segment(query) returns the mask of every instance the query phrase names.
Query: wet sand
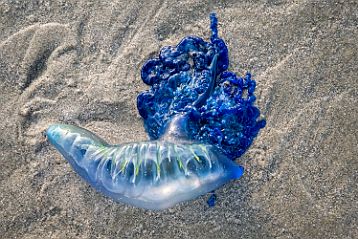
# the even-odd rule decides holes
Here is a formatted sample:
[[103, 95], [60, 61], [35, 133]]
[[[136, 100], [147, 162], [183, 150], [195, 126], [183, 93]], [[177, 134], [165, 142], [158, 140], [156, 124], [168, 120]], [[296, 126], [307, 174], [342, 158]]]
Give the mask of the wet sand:
[[[357, 183], [358, 179], [358, 99], [358, 5], [356, 1], [228, 1], [218, 4], [190, 0], [174, 5], [166, 1], [133, 1], [129, 3], [117, 1], [41, 1], [0, 1], [0, 181], [0, 238], [289, 238], [354, 238], [358, 233]], [[209, 194], [192, 201], [180, 204], [168, 210], [157, 212], [134, 208], [114, 201], [96, 192], [77, 175], [55, 149], [48, 144], [42, 133], [50, 124], [59, 122], [79, 125], [95, 132], [113, 144], [147, 139], [136, 109], [136, 95], [147, 87], [140, 80], [140, 68], [147, 59], [156, 55], [161, 47], [175, 44], [186, 35], [196, 35], [209, 39], [209, 14], [216, 10], [219, 20], [219, 34], [228, 43], [232, 71], [242, 74], [250, 70], [257, 82], [257, 103], [267, 120], [267, 124], [247, 153], [237, 161], [246, 167], [245, 176], [218, 189], [217, 205], [210, 209], [206, 203]]]

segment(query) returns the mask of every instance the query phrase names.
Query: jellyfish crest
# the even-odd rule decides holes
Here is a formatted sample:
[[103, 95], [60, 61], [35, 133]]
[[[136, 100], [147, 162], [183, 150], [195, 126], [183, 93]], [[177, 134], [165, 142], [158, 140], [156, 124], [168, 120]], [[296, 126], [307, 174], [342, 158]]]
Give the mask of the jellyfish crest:
[[[176, 46], [170, 46], [162, 48], [158, 57], [147, 61], [143, 67], [141, 73], [142, 81], [151, 87], [138, 95], [137, 100], [137, 106], [140, 114], [144, 120], [144, 126], [150, 139], [158, 139], [168, 132], [168, 128], [175, 128], [183, 134], [189, 140], [195, 140], [215, 145], [225, 153], [229, 158], [234, 159], [242, 155], [251, 144], [261, 128], [265, 127], [265, 120], [259, 120], [260, 112], [254, 104], [256, 98], [254, 94], [256, 83], [248, 72], [244, 77], [239, 77], [235, 73], [227, 71], [229, 64], [228, 49], [223, 39], [218, 37], [218, 20], [213, 12], [210, 16], [211, 23], [210, 28], [212, 33], [209, 42], [195, 36], [187, 36]], [[184, 118], [185, 123], [181, 120], [177, 120], [178, 115]], [[170, 124], [176, 124], [180, 123], [174, 127]]]
[[243, 175], [243, 168], [223, 155], [212, 145], [192, 142], [183, 144], [159, 140], [127, 143], [119, 145], [110, 145], [96, 135], [85, 129], [72, 125], [54, 124], [47, 129], [46, 134], [49, 140], [71, 165], [76, 172], [87, 182], [99, 191], [115, 200], [143, 208], [157, 210], [171, 207], [180, 202], [189, 200], [211, 191], [231, 180], [239, 178]]

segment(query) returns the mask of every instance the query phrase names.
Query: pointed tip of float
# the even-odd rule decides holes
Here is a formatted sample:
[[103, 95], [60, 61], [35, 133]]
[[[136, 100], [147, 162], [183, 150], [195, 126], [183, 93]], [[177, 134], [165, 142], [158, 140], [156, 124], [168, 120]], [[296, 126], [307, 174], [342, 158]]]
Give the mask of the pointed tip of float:
[[46, 129], [45, 134], [49, 142], [54, 146], [62, 153], [66, 152], [70, 149], [76, 139], [78, 142], [79, 140], [86, 141], [87, 144], [100, 145], [104, 146], [108, 146], [108, 143], [93, 133], [83, 128], [74, 125], [60, 124], [52, 124]]
[[235, 168], [234, 166], [232, 171], [233, 173], [233, 177], [234, 179], [238, 179], [242, 177], [244, 173], [245, 170], [243, 169], [245, 168], [239, 165], [235, 165]]
[[51, 125], [46, 129], [45, 134], [48, 140], [53, 144], [57, 141], [59, 140], [60, 136], [60, 135], [57, 130], [58, 126], [57, 124], [53, 124]]

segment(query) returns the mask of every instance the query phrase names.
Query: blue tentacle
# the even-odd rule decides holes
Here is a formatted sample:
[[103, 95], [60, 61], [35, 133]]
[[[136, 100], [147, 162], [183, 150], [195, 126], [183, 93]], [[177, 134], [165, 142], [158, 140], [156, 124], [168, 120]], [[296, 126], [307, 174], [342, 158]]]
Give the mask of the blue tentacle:
[[252, 143], [261, 128], [265, 126], [265, 120], [260, 118], [260, 111], [254, 104], [256, 98], [254, 94], [256, 83], [251, 77], [251, 73], [247, 73], [245, 77], [240, 77], [231, 71], [227, 71], [229, 64], [228, 49], [223, 39], [218, 36], [218, 22], [215, 14], [210, 14], [210, 26], [212, 33], [209, 43], [198, 37], [191, 36], [184, 38], [176, 47], [164, 47], [161, 51], [159, 57], [148, 61], [142, 68], [142, 78], [145, 83], [150, 85], [150, 89], [141, 93], [137, 99], [138, 110], [144, 121], [144, 126], [151, 139], [158, 139], [169, 133], [174, 133], [174, 137], [185, 138], [205, 142], [215, 145], [223, 151], [232, 160], [242, 155]]

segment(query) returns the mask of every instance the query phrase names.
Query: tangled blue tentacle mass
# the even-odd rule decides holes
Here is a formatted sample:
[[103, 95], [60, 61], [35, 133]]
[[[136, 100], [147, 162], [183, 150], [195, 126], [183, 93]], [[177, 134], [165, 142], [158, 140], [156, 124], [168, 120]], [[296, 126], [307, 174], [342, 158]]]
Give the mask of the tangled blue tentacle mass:
[[239, 77], [234, 73], [227, 70], [229, 65], [228, 49], [224, 41], [218, 37], [217, 20], [215, 14], [210, 14], [212, 35], [209, 42], [195, 36], [187, 36], [176, 46], [169, 46], [162, 48], [158, 58], [151, 59], [146, 62], [141, 71], [141, 76], [144, 83], [150, 86], [149, 90], [140, 93], [137, 99], [137, 106], [140, 114], [144, 120], [144, 126], [151, 139], [158, 139], [163, 136], [167, 125], [175, 115], [181, 113], [187, 115], [188, 135], [188, 140], [195, 140], [215, 145], [227, 156], [233, 160], [243, 154], [251, 144], [261, 128], [265, 127], [266, 120], [260, 119], [260, 110], [254, 105], [256, 98], [254, 94], [256, 83], [248, 72], [244, 77]]

